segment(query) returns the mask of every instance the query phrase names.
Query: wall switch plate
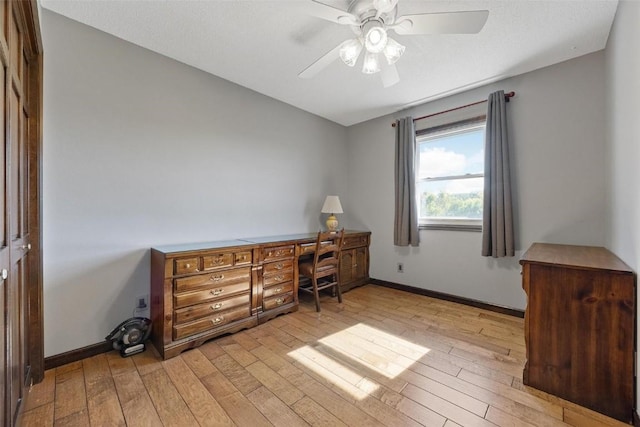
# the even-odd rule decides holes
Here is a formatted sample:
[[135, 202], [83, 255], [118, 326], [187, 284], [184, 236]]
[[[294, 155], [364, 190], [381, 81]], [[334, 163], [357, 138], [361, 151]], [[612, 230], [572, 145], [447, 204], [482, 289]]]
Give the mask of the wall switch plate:
[[404, 268], [403, 263], [399, 263], [401, 262], [397, 263], [397, 271], [398, 273], [402, 273], [404, 272]]

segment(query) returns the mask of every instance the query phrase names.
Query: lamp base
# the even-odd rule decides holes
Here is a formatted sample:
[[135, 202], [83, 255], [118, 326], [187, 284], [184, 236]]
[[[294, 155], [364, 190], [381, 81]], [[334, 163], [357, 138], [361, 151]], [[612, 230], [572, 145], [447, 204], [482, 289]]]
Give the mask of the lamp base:
[[338, 221], [336, 217], [333, 214], [329, 216], [326, 221], [326, 225], [328, 230], [334, 232], [332, 231], [337, 231], [338, 227]]

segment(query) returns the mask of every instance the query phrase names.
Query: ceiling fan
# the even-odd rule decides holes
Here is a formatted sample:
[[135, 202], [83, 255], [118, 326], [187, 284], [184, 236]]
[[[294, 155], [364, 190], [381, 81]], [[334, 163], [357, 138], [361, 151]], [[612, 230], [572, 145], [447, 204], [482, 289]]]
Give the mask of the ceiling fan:
[[[389, 87], [399, 82], [399, 77], [395, 64], [405, 51], [405, 47], [389, 36], [389, 30], [399, 35], [450, 34], [477, 34], [483, 27], [490, 13], [486, 10], [417, 14], [397, 16], [397, 0], [353, 0], [346, 11], [312, 0], [306, 3], [306, 9], [309, 14], [338, 24], [350, 26], [355, 34], [355, 38], [344, 41], [297, 75], [302, 78], [311, 78], [339, 57], [347, 66], [354, 67], [360, 56], [361, 52], [365, 50], [362, 71], [366, 74], [380, 73], [384, 87]], [[380, 61], [381, 54], [387, 61]]]

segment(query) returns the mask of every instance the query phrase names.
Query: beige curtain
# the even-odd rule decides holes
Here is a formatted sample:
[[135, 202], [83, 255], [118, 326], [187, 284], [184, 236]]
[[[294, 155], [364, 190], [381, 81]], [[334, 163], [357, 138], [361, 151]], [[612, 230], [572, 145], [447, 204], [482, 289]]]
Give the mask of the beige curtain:
[[488, 99], [485, 148], [484, 196], [483, 217], [482, 256], [503, 257], [514, 256], [514, 241], [510, 176], [509, 155], [506, 112], [506, 104], [504, 91], [499, 91], [491, 94]]
[[406, 117], [396, 122], [395, 170], [395, 207], [394, 240], [395, 246], [418, 246], [419, 242], [418, 221], [415, 185], [415, 170], [416, 148], [414, 123], [412, 117]]

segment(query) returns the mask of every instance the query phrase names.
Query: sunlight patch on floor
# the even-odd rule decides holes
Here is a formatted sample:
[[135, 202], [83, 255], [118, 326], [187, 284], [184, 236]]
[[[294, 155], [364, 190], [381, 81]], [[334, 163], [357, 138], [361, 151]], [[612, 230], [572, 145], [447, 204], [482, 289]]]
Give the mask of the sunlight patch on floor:
[[362, 400], [378, 389], [378, 385], [340, 363], [332, 358], [325, 355], [309, 345], [306, 345], [288, 353], [288, 355], [307, 368], [311, 370], [325, 379], [348, 393], [357, 400]]
[[416, 361], [418, 360], [430, 351], [429, 348], [419, 345], [396, 336], [364, 324], [360, 323], [344, 330], [347, 332], [353, 333], [366, 339], [374, 343], [395, 351]]
[[[379, 388], [378, 384], [350, 368], [343, 362], [339, 360], [340, 355], [348, 358], [350, 365], [361, 365], [366, 369], [382, 375], [390, 379], [395, 378], [428, 353], [431, 349], [416, 344], [367, 325], [360, 323], [320, 339], [317, 346], [306, 345], [287, 354], [306, 367], [348, 393], [356, 399], [360, 400], [373, 393]], [[338, 357], [332, 356], [329, 352], [336, 353]], [[323, 353], [322, 348], [328, 350]]]
[[431, 350], [365, 324], [360, 323], [318, 340], [318, 341], [358, 363], [391, 379], [396, 377]]

